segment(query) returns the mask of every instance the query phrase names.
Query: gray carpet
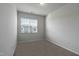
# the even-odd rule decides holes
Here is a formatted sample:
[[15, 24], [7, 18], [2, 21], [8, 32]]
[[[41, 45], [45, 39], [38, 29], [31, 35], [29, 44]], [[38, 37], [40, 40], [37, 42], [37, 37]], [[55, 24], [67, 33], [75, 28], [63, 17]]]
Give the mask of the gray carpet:
[[69, 51], [54, 44], [53, 44], [46, 40], [39, 40], [41, 41], [37, 41], [26, 43], [18, 43], [15, 51], [14, 56], [77, 56], [77, 55]]

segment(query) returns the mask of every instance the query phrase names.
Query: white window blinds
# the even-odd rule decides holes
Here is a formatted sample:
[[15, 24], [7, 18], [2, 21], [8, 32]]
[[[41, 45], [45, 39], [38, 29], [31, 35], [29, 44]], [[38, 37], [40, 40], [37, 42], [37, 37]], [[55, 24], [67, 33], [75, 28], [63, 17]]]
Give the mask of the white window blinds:
[[27, 18], [21, 17], [21, 33], [37, 33], [37, 23], [38, 23], [37, 19]]

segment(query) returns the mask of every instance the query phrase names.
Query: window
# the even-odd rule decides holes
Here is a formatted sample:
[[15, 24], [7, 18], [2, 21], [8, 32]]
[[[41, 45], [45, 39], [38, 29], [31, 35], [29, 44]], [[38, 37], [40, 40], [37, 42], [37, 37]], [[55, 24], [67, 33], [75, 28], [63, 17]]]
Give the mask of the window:
[[21, 33], [37, 33], [37, 19], [26, 18], [22, 17], [21, 20]]

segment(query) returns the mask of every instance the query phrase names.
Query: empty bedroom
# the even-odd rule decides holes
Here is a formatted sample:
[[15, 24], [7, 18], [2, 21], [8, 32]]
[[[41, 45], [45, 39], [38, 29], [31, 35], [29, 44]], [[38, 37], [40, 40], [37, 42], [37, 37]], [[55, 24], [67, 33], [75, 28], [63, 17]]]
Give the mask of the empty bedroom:
[[79, 54], [79, 3], [0, 3], [0, 56], [78, 56]]

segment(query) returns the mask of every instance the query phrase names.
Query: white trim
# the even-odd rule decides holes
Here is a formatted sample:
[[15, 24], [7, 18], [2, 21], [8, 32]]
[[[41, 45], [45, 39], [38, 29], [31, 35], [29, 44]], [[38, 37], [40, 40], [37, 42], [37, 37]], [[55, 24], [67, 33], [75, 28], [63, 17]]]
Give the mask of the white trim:
[[56, 45], [61, 47], [74, 53], [78, 55], [79, 55], [79, 53], [71, 49], [64, 46], [57, 42], [51, 41], [53, 40], [45, 39], [52, 43], [56, 44]]

